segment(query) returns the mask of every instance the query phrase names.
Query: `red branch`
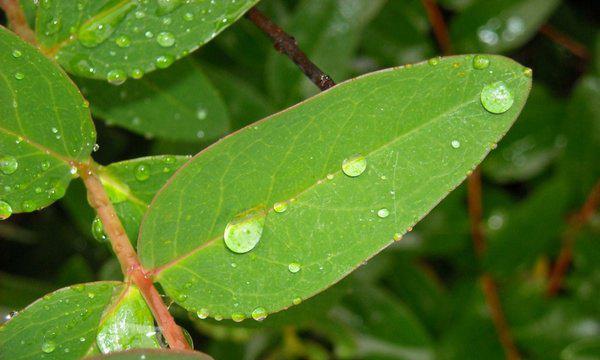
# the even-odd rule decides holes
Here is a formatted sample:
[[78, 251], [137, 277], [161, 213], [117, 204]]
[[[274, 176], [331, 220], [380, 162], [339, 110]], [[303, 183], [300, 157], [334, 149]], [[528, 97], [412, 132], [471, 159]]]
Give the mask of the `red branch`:
[[182, 350], [190, 348], [181, 329], [176, 323], [163, 302], [150, 277], [146, 276], [146, 272], [141, 264], [135, 251], [111, 203], [101, 182], [90, 167], [79, 163], [79, 171], [87, 189], [89, 203], [96, 211], [111, 242], [115, 254], [120, 263], [126, 281], [131, 281], [139, 288], [151, 310], [170, 348]]
[[310, 60], [304, 52], [299, 47], [297, 42], [294, 38], [283, 31], [279, 26], [274, 23], [255, 7], [247, 12], [246, 17], [251, 21], [269, 37], [273, 41], [275, 49], [279, 52], [289, 57], [318, 88], [323, 91], [335, 86], [334, 81]]
[[568, 226], [563, 235], [563, 244], [555, 264], [551, 272], [547, 290], [547, 295], [552, 296], [556, 295], [560, 289], [565, 275], [572, 261], [572, 253], [576, 238], [576, 236], [583, 226], [585, 225], [595, 212], [600, 204], [600, 179], [595, 185], [588, 196], [584, 204], [577, 213], [570, 218]]
[[444, 55], [450, 55], [452, 52], [452, 48], [450, 39], [447, 27], [445, 21], [441, 12], [437, 5], [435, 0], [421, 0], [424, 7], [427, 13], [428, 18], [431, 25], [432, 25], [433, 31], [441, 50]]
[[29, 26], [26, 20], [26, 18], [18, 0], [0, 0], [0, 7], [5, 13], [9, 24], [12, 30], [24, 40], [32, 44], [36, 43], [35, 35], [33, 31]]
[[544, 35], [554, 42], [565, 48], [573, 54], [578, 57], [586, 61], [590, 60], [591, 56], [589, 50], [582, 44], [574, 40], [565, 34], [550, 25], [546, 24], [540, 28], [540, 33]]

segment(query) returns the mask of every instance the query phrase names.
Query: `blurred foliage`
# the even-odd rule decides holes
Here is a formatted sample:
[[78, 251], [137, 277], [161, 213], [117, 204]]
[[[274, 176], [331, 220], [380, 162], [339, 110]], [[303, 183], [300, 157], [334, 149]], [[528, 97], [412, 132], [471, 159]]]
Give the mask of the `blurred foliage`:
[[[503, 359], [504, 354], [479, 282], [480, 273], [488, 270], [496, 279], [504, 312], [517, 346], [524, 359], [599, 359], [600, 351], [600, 217], [594, 213], [576, 234], [572, 262], [556, 296], [545, 295], [551, 270], [563, 243], [571, 215], [580, 209], [600, 175], [600, 13], [592, 1], [498, 0], [439, 0], [456, 52], [500, 52], [534, 69], [534, 90], [518, 122], [482, 165], [483, 181], [484, 232], [488, 243], [486, 255], [480, 261], [474, 253], [470, 234], [465, 185], [450, 195], [409, 234], [334, 287], [288, 311], [272, 315], [262, 323], [201, 320], [176, 310], [182, 324], [190, 331], [197, 348], [219, 359]], [[264, 0], [259, 7], [292, 35], [311, 58], [338, 82], [375, 69], [424, 60], [440, 53], [426, 13], [419, 0]], [[63, 201], [38, 213], [14, 216], [0, 224], [0, 309], [4, 317], [47, 292], [75, 282], [120, 278], [119, 268], [105, 243], [95, 241], [90, 231], [93, 213], [87, 208], [84, 188], [74, 182]], [[224, 101], [233, 131], [304, 99], [317, 91], [286, 58], [277, 53], [263, 34], [246, 20], [240, 20], [193, 56]], [[182, 144], [157, 138], [149, 139], [97, 122], [100, 150], [96, 157], [104, 164], [154, 153], [193, 154], [211, 143], [204, 140]], [[565, 47], [565, 41], [580, 43], [589, 56], [576, 56]], [[548, 35], [548, 26], [562, 34], [560, 39]]]

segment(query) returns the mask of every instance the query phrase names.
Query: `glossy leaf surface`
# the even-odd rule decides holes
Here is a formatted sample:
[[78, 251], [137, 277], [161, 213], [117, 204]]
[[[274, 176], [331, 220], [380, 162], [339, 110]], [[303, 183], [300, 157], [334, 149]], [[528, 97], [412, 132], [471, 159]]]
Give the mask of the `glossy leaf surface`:
[[229, 128], [229, 118], [223, 100], [197, 64], [192, 59], [182, 59], [168, 69], [157, 71], [138, 80], [131, 80], [120, 86], [114, 86], [102, 81], [79, 78], [77, 82], [86, 98], [90, 101], [92, 112], [95, 116], [103, 119], [109, 124], [114, 124], [145, 136], [180, 141], [198, 141], [206, 138], [213, 139], [225, 133]]
[[[208, 148], [182, 167], [156, 197], [143, 223], [138, 248], [143, 263], [148, 269], [155, 268], [156, 278], [171, 297], [188, 310], [197, 311], [204, 309], [212, 316], [247, 318], [259, 307], [270, 313], [292, 306], [296, 299], [305, 299], [332, 285], [404, 233], [465, 178], [509, 128], [525, 103], [530, 87], [529, 71], [513, 61], [492, 55], [485, 71], [473, 67], [474, 56], [457, 56], [374, 73], [341, 84], [298, 105], [246, 128]], [[241, 217], [249, 222], [265, 220], [260, 241], [249, 253], [238, 254], [228, 250], [223, 240], [225, 229], [238, 224]], [[487, 107], [491, 89], [497, 89], [503, 100], [513, 97], [512, 105], [502, 114], [489, 113], [482, 105], [482, 93]]]
[[95, 132], [87, 104], [77, 89], [62, 70], [32, 47], [7, 30], [0, 27], [0, 184], [0, 203], [8, 204], [12, 211], [1, 211], [6, 205], [0, 206], [0, 218], [4, 218], [12, 212], [28, 212], [47, 206], [64, 195], [67, 186], [74, 175], [71, 162], [82, 162], [88, 159], [95, 141]]
[[38, 11], [36, 26], [37, 36], [44, 52], [54, 56], [69, 72], [86, 77], [101, 79], [111, 78], [118, 83], [130, 76], [137, 77], [156, 69], [167, 67], [175, 60], [184, 56], [210, 40], [241, 16], [259, 0], [188, 1], [180, 0], [161, 1], [103, 0], [84, 2], [67, 0], [43, 1]]
[[113, 360], [138, 360], [142, 359], [149, 360], [187, 360], [185, 359], [194, 360], [211, 360], [211, 357], [203, 353], [190, 351], [170, 350], [134, 350], [122, 352], [118, 352], [100, 356], [92, 358], [92, 360], [100, 360], [104, 359]]
[[45, 296], [27, 307], [0, 328], [0, 359], [37, 359], [41, 358], [62, 359], [80, 359], [95, 348], [96, 334], [100, 320], [114, 293], [118, 292], [121, 287], [120, 283], [114, 282], [99, 282], [75, 285], [58, 290]]

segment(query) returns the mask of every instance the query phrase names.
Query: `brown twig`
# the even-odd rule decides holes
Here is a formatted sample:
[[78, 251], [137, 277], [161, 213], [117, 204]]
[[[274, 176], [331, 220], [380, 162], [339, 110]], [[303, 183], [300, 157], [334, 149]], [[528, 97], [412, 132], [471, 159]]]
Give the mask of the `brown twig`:
[[318, 88], [323, 91], [335, 86], [334, 81], [310, 60], [304, 52], [299, 47], [297, 42], [294, 38], [283, 31], [279, 26], [274, 23], [255, 7], [247, 12], [246, 17], [251, 21], [267, 35], [273, 41], [275, 49], [279, 52], [289, 57]]
[[35, 45], [36, 41], [34, 32], [29, 26], [26, 20], [26, 18], [18, 0], [0, 0], [0, 7], [5, 13], [9, 24], [12, 30], [24, 40], [30, 43]]
[[190, 348], [181, 329], [175, 322], [154, 286], [151, 277], [147, 276], [129, 239], [100, 180], [94, 172], [92, 167], [84, 164], [77, 164], [78, 168], [87, 190], [89, 203], [96, 211], [111, 242], [115, 254], [121, 265], [125, 280], [133, 282], [143, 295], [153, 314], [170, 348], [182, 350]]
[[444, 55], [448, 55], [452, 53], [452, 48], [447, 26], [446, 25], [441, 11], [437, 5], [435, 0], [421, 0], [424, 7], [426, 11], [429, 21], [432, 26], [434, 34], [440, 47], [440, 49]]
[[600, 205], [600, 181], [599, 179], [588, 196], [583, 206], [570, 218], [568, 226], [563, 235], [563, 244], [555, 264], [551, 271], [547, 291], [548, 296], [555, 296], [561, 288], [564, 277], [572, 261], [572, 253], [577, 235], [581, 229], [588, 221]]
[[589, 50], [582, 44], [571, 38], [567, 35], [561, 32], [549, 24], [545, 24], [540, 29], [540, 33], [544, 35], [557, 44], [565, 48], [573, 54], [578, 57], [586, 61], [590, 60], [591, 56]]
[[[491, 314], [492, 320], [505, 353], [507, 359], [512, 360], [520, 359], [521, 357], [516, 347], [502, 307], [496, 283], [492, 276], [488, 273], [483, 273], [480, 278], [481, 283], [486, 302]], [[485, 239], [483, 231], [481, 227], [482, 219], [482, 198], [481, 175], [480, 170], [478, 167], [468, 179], [468, 207], [471, 226], [471, 231], [474, 248], [477, 256], [481, 258], [485, 251]]]

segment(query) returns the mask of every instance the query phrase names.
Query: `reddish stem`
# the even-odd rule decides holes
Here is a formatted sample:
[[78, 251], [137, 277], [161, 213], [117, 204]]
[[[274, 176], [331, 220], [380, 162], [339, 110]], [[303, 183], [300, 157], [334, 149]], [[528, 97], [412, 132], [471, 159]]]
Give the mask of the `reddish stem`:
[[421, 0], [424, 7], [427, 13], [429, 21], [432, 26], [434, 34], [442, 52], [445, 55], [450, 55], [452, 52], [452, 48], [450, 38], [446, 24], [442, 14], [435, 0]]
[[585, 202], [578, 212], [573, 215], [569, 221], [569, 224], [563, 235], [563, 244], [555, 264], [551, 272], [547, 290], [547, 296], [555, 296], [561, 288], [564, 277], [572, 261], [572, 252], [576, 240], [576, 236], [581, 229], [588, 221], [595, 212], [600, 204], [600, 179], [592, 189]]
[[12, 30], [24, 40], [30, 43], [35, 45], [36, 43], [35, 35], [33, 31], [29, 26], [22, 8], [18, 0], [0, 0], [0, 7], [5, 13], [9, 24]]
[[126, 281], [131, 281], [137, 286], [147, 302], [165, 338], [172, 349], [186, 350], [190, 348], [181, 329], [175, 322], [154, 286], [150, 276], [146, 276], [146, 272], [141, 264], [135, 251], [111, 203], [101, 182], [93, 171], [92, 167], [79, 163], [79, 171], [87, 189], [89, 203], [96, 211], [111, 242], [115, 254], [120, 263]]
[[591, 57], [589, 50], [582, 44], [574, 40], [565, 34], [550, 25], [546, 24], [540, 28], [540, 33], [544, 35], [554, 42], [565, 48], [573, 54], [578, 57], [586, 61], [588, 61]]

